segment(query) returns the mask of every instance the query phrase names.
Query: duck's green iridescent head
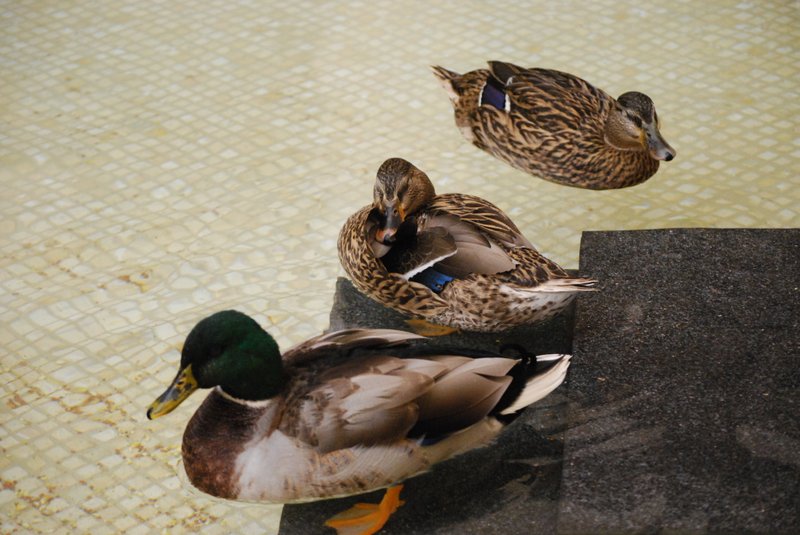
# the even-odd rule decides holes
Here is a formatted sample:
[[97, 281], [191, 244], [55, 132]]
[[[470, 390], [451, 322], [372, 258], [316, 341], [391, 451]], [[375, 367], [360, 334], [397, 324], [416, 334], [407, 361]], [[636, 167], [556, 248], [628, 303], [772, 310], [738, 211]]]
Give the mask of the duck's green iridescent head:
[[281, 389], [285, 381], [279, 348], [273, 338], [250, 317], [237, 311], [229, 310], [213, 314], [199, 322], [190, 332], [183, 347], [179, 372], [169, 387], [147, 410], [148, 418], [153, 419], [171, 412], [196, 389], [218, 386], [232, 397], [244, 400], [262, 400], [276, 395]]

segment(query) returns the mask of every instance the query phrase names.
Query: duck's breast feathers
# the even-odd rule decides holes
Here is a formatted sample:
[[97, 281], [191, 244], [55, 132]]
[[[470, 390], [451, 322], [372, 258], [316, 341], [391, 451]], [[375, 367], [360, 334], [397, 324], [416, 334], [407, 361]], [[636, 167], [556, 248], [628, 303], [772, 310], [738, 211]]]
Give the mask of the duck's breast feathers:
[[[376, 247], [380, 248], [381, 244], [375, 240], [375, 229], [378, 224], [377, 216], [372, 206], [365, 206], [350, 216], [345, 222], [340, 231], [337, 243], [337, 247], [341, 262], [346, 268], [351, 264], [366, 262], [376, 263], [378, 258], [385, 253], [384, 249], [376, 250]], [[363, 265], [362, 269], [375, 266]]]
[[234, 400], [222, 393], [219, 388], [215, 388], [209, 394], [191, 418], [185, 430], [182, 445], [183, 462], [187, 475], [194, 486], [212, 495], [230, 499], [237, 499], [238, 487], [231, 467], [235, 465], [237, 457], [245, 450], [248, 443], [254, 438], [260, 438], [259, 424], [263, 416], [276, 408], [276, 404], [268, 403], [261, 407], [256, 407]]

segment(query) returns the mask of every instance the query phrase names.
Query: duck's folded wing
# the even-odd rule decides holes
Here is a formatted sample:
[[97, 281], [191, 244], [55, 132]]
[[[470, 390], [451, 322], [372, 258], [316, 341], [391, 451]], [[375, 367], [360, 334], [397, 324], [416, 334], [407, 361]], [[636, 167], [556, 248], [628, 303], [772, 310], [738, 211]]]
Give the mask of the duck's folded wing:
[[406, 343], [411, 340], [420, 339], [425, 337], [410, 332], [388, 329], [344, 329], [318, 335], [292, 347], [283, 352], [282, 359], [288, 363], [296, 364], [317, 358], [324, 353], [337, 352], [346, 352], [359, 347], [390, 347]]
[[513, 378], [507, 373], [519, 362], [515, 359], [486, 357], [477, 359], [457, 356], [432, 357], [433, 361], [444, 364], [448, 367], [447, 373], [441, 375], [432, 387], [418, 401], [420, 409], [419, 421], [411, 433], [417, 435], [428, 435], [441, 436], [467, 428], [489, 415], [511, 383]]
[[490, 238], [509, 248], [518, 247], [526, 247], [533, 248], [532, 244], [522, 234], [508, 216], [492, 203], [479, 197], [463, 194], [441, 194], [429, 205], [429, 212], [433, 215], [450, 215], [473, 225]]
[[349, 362], [326, 371], [318, 384], [305, 395], [297, 421], [296, 436], [314, 445], [321, 452], [350, 447], [386, 444], [421, 435], [442, 436], [462, 430], [478, 422], [491, 413], [513, 380], [508, 373], [519, 361], [505, 358], [473, 358], [450, 355], [438, 355], [429, 357], [404, 359], [388, 356], [377, 356], [355, 362]]
[[608, 96], [584, 80], [573, 75], [556, 70], [537, 68], [525, 69], [509, 63], [490, 60], [489, 67], [493, 77], [504, 85], [505, 91], [510, 101], [510, 108], [520, 113], [529, 120], [531, 127], [544, 132], [555, 132], [578, 129], [587, 117], [595, 116], [605, 105]]
[[432, 387], [436, 376], [444, 372], [446, 367], [433, 362], [426, 362], [415, 370], [410, 364], [414, 359], [402, 359], [386, 355], [378, 355], [348, 362], [327, 370], [320, 375], [314, 385], [304, 394], [295, 418], [295, 427], [290, 432], [322, 453], [344, 448], [391, 443], [404, 438], [409, 430], [417, 423], [419, 409], [416, 400]]
[[446, 231], [455, 244], [456, 253], [437, 263], [436, 269], [453, 277], [462, 278], [474, 273], [481, 274], [493, 274], [507, 272], [514, 268], [516, 264], [509, 256], [504, 249], [491, 239], [476, 226], [453, 215], [444, 214], [427, 217], [423, 224], [431, 228]]
[[489, 61], [488, 64], [491, 75], [499, 82], [507, 86], [509, 82], [515, 75], [516, 77], [527, 70], [509, 62], [495, 61]]

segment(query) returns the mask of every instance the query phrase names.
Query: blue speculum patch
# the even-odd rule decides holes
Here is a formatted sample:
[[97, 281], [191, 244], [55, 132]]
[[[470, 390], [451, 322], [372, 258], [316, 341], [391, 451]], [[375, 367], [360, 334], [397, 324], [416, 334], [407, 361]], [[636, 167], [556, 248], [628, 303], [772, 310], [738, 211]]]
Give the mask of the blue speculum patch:
[[412, 281], [423, 284], [435, 293], [439, 293], [444, 289], [445, 285], [451, 281], [454, 277], [442, 273], [432, 268], [428, 268], [411, 278]]
[[489, 104], [500, 110], [505, 110], [506, 96], [503, 85], [492, 77], [489, 77], [485, 86], [484, 87], [480, 98], [479, 105]]

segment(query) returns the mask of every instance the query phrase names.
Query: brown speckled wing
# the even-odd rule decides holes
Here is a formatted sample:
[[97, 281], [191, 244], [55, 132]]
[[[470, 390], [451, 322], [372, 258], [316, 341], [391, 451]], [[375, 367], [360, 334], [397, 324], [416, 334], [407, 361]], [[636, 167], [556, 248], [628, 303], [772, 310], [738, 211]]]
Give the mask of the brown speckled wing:
[[511, 116], [519, 115], [522, 120], [543, 133], [556, 133], [570, 130], [575, 131], [587, 131], [586, 121], [590, 118], [603, 118], [613, 99], [603, 91], [575, 76], [555, 70], [533, 68], [515, 74], [507, 89], [511, 104]]
[[337, 246], [341, 264], [356, 287], [362, 292], [379, 302], [419, 317], [428, 317], [440, 313], [448, 307], [447, 303], [423, 285], [407, 281], [401, 275], [388, 272], [383, 264], [375, 255], [367, 236], [366, 226], [372, 206], [366, 206], [347, 219], [340, 233]]
[[490, 237], [506, 247], [532, 247], [531, 243], [524, 237], [514, 223], [496, 206], [487, 200], [471, 195], [450, 193], [437, 196], [428, 207], [427, 211], [432, 214], [452, 215], [464, 221], [477, 226]]

